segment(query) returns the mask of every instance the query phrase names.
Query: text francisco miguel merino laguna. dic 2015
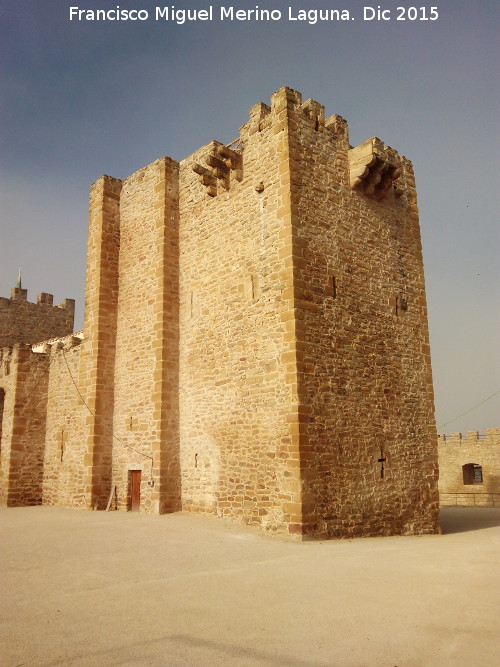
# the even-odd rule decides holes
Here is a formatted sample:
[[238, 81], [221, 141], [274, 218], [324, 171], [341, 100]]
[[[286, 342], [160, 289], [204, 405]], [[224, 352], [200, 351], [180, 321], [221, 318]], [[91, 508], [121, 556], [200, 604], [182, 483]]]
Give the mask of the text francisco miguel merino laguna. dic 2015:
[[240, 21], [254, 22], [303, 21], [313, 25], [320, 22], [352, 21], [356, 20], [371, 21], [436, 21], [439, 16], [437, 6], [401, 6], [389, 9], [380, 5], [357, 7], [356, 10], [341, 8], [318, 9], [314, 8], [300, 9], [289, 7], [284, 11], [277, 9], [262, 9], [257, 5], [253, 8], [237, 8], [233, 6], [207, 7], [203, 9], [178, 8], [174, 6], [157, 6], [149, 10], [123, 7], [118, 5], [108, 9], [88, 9], [77, 6], [69, 6], [69, 21], [107, 21], [111, 22], [128, 21], [164, 21], [180, 25], [194, 21], [219, 21], [223, 22]]

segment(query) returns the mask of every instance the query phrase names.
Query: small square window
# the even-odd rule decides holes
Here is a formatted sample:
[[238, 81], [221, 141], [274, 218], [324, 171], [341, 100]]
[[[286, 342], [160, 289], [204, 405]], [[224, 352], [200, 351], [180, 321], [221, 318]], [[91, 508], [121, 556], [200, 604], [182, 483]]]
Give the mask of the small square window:
[[482, 466], [476, 464], [470, 463], [462, 466], [463, 476], [463, 485], [483, 484]]

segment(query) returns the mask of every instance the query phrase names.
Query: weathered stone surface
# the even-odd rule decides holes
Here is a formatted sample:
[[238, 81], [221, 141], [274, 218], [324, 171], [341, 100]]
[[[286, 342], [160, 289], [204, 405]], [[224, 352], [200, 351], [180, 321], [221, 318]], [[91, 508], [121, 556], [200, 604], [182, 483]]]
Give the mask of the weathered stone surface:
[[[213, 140], [179, 163], [163, 157], [122, 181], [105, 176], [94, 183], [91, 193], [84, 341], [79, 346], [71, 339], [29, 356], [50, 359], [47, 388], [37, 411], [46, 419], [38, 441], [45, 442], [41, 502], [77, 507], [130, 509], [132, 476], [140, 473], [139, 508], [150, 513], [183, 510], [211, 513], [306, 539], [363, 535], [430, 533], [438, 531], [437, 454], [424, 282], [414, 178], [411, 163], [375, 138], [351, 150], [346, 121], [335, 115], [325, 119], [323, 106], [286, 87], [272, 95], [271, 105], [255, 104], [238, 138], [227, 147]], [[19, 419], [16, 427], [5, 417], [2, 442], [28, 427]], [[19, 466], [11, 456], [7, 493], [18, 494], [14, 474]], [[9, 380], [0, 380], [8, 405]]]

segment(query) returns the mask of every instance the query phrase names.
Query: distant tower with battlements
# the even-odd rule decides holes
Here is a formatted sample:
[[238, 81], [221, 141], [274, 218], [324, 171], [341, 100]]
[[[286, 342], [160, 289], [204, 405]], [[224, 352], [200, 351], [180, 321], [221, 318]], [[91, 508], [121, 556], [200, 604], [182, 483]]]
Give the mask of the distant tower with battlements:
[[36, 303], [27, 302], [27, 290], [22, 288], [21, 270], [19, 269], [16, 287], [12, 288], [10, 298], [0, 297], [0, 347], [10, 346], [22, 343], [34, 343], [55, 337], [67, 335], [73, 331], [74, 323], [75, 302], [71, 299], [66, 299], [57, 306], [53, 306], [53, 295], [43, 292], [38, 294]]

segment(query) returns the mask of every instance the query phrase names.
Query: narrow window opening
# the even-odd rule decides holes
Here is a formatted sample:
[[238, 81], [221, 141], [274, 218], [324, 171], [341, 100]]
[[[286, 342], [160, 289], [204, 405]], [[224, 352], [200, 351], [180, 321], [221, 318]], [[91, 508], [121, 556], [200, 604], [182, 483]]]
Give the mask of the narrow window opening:
[[337, 297], [337, 290], [336, 277], [334, 276], [332, 276], [332, 296], [335, 300]]
[[384, 464], [386, 461], [386, 459], [383, 447], [381, 447], [380, 454], [380, 458], [378, 458], [378, 463], [382, 464], [381, 465], [380, 470], [380, 478], [384, 480], [385, 474], [385, 469]]
[[395, 299], [395, 315], [398, 316], [404, 312], [408, 310], [408, 305], [407, 300], [402, 294], [398, 294]]
[[199, 296], [197, 291], [193, 290], [190, 295], [190, 315], [192, 319], [198, 317], [200, 310], [200, 303]]
[[240, 287], [240, 291], [241, 289], [245, 298], [250, 301], [254, 301], [260, 298], [261, 294], [258, 275], [252, 274], [247, 274], [243, 279], [243, 283]]

